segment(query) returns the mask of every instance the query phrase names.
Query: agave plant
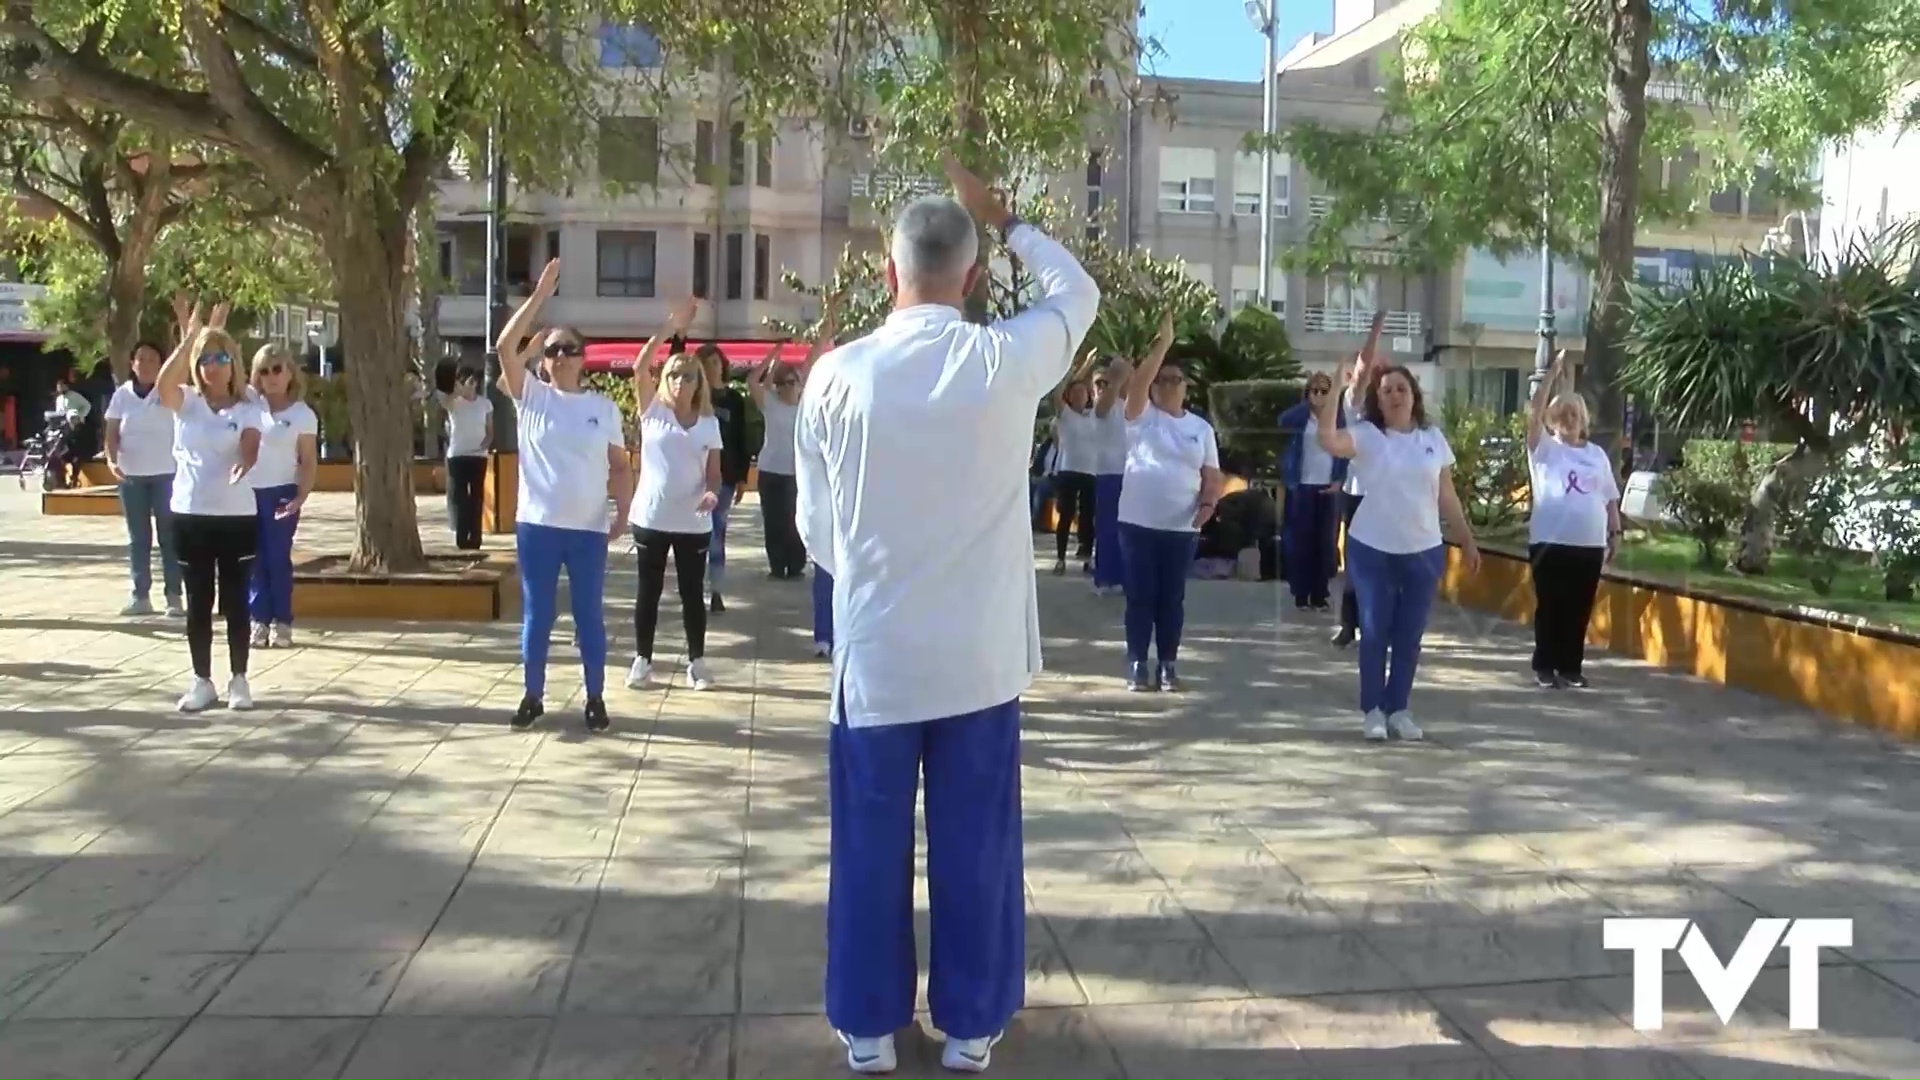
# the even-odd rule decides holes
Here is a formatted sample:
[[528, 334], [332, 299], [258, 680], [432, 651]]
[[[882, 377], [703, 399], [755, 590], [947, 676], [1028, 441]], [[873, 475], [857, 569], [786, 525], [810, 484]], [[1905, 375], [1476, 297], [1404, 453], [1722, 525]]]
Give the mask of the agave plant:
[[1770, 560], [1776, 511], [1784, 494], [1876, 430], [1920, 416], [1920, 221], [1911, 220], [1870, 239], [1855, 240], [1833, 255], [1808, 260], [1751, 258], [1705, 270], [1685, 287], [1635, 285], [1622, 386], [1670, 423], [1693, 431], [1723, 431], [1746, 418], [1764, 423], [1793, 442], [1793, 451], [1764, 468], [1751, 497], [1733, 565], [1745, 573], [1763, 573]]

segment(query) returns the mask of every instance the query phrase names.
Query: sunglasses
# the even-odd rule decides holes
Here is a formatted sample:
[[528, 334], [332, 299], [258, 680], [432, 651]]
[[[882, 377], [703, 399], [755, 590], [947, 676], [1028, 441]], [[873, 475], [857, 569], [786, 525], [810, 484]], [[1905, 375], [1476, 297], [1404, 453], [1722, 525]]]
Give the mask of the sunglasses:
[[1174, 372], [1172, 373], [1164, 373], [1157, 376], [1154, 381], [1156, 385], [1172, 385], [1186, 382], [1186, 378], [1184, 374]]
[[781, 379], [775, 381], [774, 384], [777, 388], [790, 388], [798, 385], [798, 380], [794, 379]]
[[1308, 390], [1309, 396], [1318, 397], [1323, 397], [1328, 393], [1328, 389], [1323, 387], [1313, 387]]
[[230, 366], [232, 362], [231, 356], [223, 351], [204, 354], [200, 359], [199, 363], [221, 366]]
[[583, 355], [584, 349], [579, 343], [563, 342], [546, 345], [542, 353], [545, 357], [551, 359], [566, 357], [578, 357]]
[[696, 380], [700, 378], [699, 373], [685, 370], [678, 370], [668, 374], [667, 378], [671, 380]]
[[1101, 379], [1103, 380], [1096, 380], [1092, 383], [1092, 387], [1096, 390], [1099, 390], [1108, 388], [1110, 384], [1107, 380]]
[[283, 365], [277, 364], [270, 364], [262, 366], [257, 369], [260, 374], [265, 375], [278, 375], [288, 370]]

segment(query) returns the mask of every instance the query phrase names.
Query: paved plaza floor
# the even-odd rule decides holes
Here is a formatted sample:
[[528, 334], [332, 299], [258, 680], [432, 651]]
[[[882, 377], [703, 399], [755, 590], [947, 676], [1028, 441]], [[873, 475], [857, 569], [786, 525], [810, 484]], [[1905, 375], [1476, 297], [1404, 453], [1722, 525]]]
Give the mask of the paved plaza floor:
[[[557, 633], [547, 722], [529, 734], [505, 726], [520, 693], [516, 624], [301, 625], [297, 648], [254, 654], [254, 712], [175, 713], [188, 662], [179, 624], [115, 615], [127, 597], [119, 520], [43, 517], [8, 481], [0, 489], [0, 1076], [833, 1076], [845, 1069], [821, 1011], [827, 821], [825, 664], [810, 657], [807, 585], [766, 579], [753, 502], [735, 511], [729, 611], [712, 622], [713, 692], [685, 688], [676, 607], [663, 614], [661, 659], [672, 685], [642, 694], [617, 685], [631, 654], [632, 556], [620, 544], [609, 594], [613, 731], [585, 737], [567, 621]], [[1024, 787], [1030, 908], [1028, 1005], [995, 1055], [996, 1075], [1062, 1077], [1920, 1076], [1920, 750], [1760, 698], [1611, 657], [1592, 665], [1592, 692], [1541, 693], [1525, 678], [1523, 631], [1456, 610], [1438, 615], [1416, 698], [1426, 744], [1366, 746], [1353, 715], [1353, 657], [1326, 646], [1327, 618], [1299, 616], [1272, 585], [1195, 581], [1189, 594], [1183, 695], [1126, 695], [1120, 684], [1119, 601], [1094, 598], [1084, 580], [1040, 577], [1048, 670], [1025, 703]], [[1663, 1030], [1633, 1029], [1631, 959], [1601, 948], [1601, 919], [1619, 914], [1691, 917], [1724, 958], [1759, 916], [1853, 918], [1854, 946], [1823, 954], [1819, 1032], [1788, 1028], [1787, 951], [1775, 952], [1731, 1023], [1721, 1023], [1677, 956], [1669, 953]], [[351, 501], [320, 495], [302, 540], [343, 546]], [[932, 1034], [902, 1042], [903, 1075], [938, 1073]], [[434, 500], [420, 502], [433, 545], [447, 542]]]

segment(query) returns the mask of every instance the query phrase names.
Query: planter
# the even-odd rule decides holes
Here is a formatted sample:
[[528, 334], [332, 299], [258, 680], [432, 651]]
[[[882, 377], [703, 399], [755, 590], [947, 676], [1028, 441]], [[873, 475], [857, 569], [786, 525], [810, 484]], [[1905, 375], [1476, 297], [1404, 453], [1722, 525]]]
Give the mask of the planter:
[[121, 516], [122, 512], [117, 485], [106, 485], [41, 493], [41, 514], [49, 516]]
[[335, 554], [308, 555], [295, 560], [294, 613], [299, 618], [387, 619], [409, 621], [488, 621], [518, 617], [518, 565], [511, 553], [476, 553], [429, 556], [429, 570], [414, 574], [384, 575], [353, 574], [347, 570], [348, 556]]
[[[1712, 594], [1609, 570], [1602, 580], [1588, 634], [1589, 644], [1668, 668], [1685, 671], [1723, 685], [1750, 690], [1908, 738], [1920, 738], [1920, 685], [1910, 674], [1920, 667], [1920, 637], [1831, 613]], [[1523, 553], [1484, 547], [1481, 574], [1468, 575], [1456, 549], [1448, 548], [1449, 563], [1440, 594], [1451, 602], [1521, 622], [1530, 622], [1534, 606], [1528, 563]]]
[[80, 464], [81, 483], [85, 486], [117, 486], [118, 479], [104, 460], [91, 460]]
[[[354, 463], [349, 460], [323, 460], [316, 465], [315, 492], [354, 492]], [[437, 459], [415, 459], [413, 466], [413, 483], [417, 493], [445, 493], [444, 464]]]

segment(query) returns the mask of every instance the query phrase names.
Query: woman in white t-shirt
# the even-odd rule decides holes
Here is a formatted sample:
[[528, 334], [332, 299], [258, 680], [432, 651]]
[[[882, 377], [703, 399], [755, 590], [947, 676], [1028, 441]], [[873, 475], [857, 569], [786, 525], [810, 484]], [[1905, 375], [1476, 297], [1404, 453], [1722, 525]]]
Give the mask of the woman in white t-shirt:
[[1099, 446], [1097, 421], [1093, 415], [1089, 374], [1097, 359], [1091, 352], [1066, 378], [1053, 395], [1054, 415], [1051, 428], [1059, 456], [1054, 485], [1056, 551], [1055, 576], [1066, 574], [1068, 542], [1078, 524], [1077, 558], [1086, 563], [1092, 559], [1095, 537], [1095, 475]]
[[178, 708], [197, 713], [220, 700], [210, 677], [215, 599], [225, 617], [230, 669], [226, 703], [235, 710], [253, 707], [246, 676], [249, 662], [248, 593], [257, 542], [255, 497], [248, 478], [261, 446], [261, 407], [249, 392], [239, 346], [224, 328], [230, 304], [218, 304], [209, 315], [185, 294], [174, 299], [181, 330], [180, 342], [161, 370], [155, 388], [161, 404], [174, 412], [174, 455], [176, 467], [169, 500], [186, 595], [186, 628], [194, 679]]
[[797, 579], [805, 575], [808, 558], [796, 524], [797, 490], [795, 451], [795, 422], [803, 389], [817, 359], [833, 347], [837, 321], [837, 297], [828, 298], [816, 338], [803, 362], [793, 366], [780, 361], [781, 345], [776, 344], [747, 379], [748, 392], [763, 421], [763, 440], [757, 456], [757, 485], [771, 577], [777, 580]]
[[[504, 327], [496, 343], [501, 365], [500, 389], [518, 403], [519, 443], [516, 535], [523, 606], [521, 646], [525, 684], [523, 698], [510, 723], [515, 729], [526, 730], [542, 716], [547, 662], [556, 614], [559, 573], [566, 570], [577, 647], [582, 661], [585, 694], [584, 719], [588, 731], [604, 731], [610, 724], [603, 696], [607, 646], [603, 602], [608, 543], [625, 532], [631, 491], [630, 468], [620, 410], [610, 399], [583, 387], [584, 341], [576, 330], [559, 326], [535, 335], [533, 328], [541, 306], [558, 291], [560, 259], [548, 261], [532, 293]], [[615, 503], [611, 523], [606, 509], [609, 498]], [[537, 375], [529, 368], [537, 358], [541, 369]]]
[[488, 454], [493, 438], [493, 403], [481, 390], [482, 376], [477, 370], [463, 369], [455, 374], [453, 393], [435, 391], [435, 401], [446, 414], [446, 444], [447, 510], [450, 529], [454, 532], [456, 548], [463, 550], [478, 550], [482, 544], [482, 495]]
[[1096, 595], [1114, 595], [1124, 592], [1124, 556], [1119, 538], [1119, 510], [1127, 458], [1126, 391], [1134, 369], [1125, 358], [1116, 357], [1093, 375], [1091, 415], [1094, 421], [1094, 535], [1093, 584]]
[[250, 590], [250, 612], [253, 625], [251, 644], [255, 647], [290, 647], [292, 643], [293, 564], [292, 551], [300, 513], [313, 487], [317, 468], [318, 417], [304, 401], [305, 376], [282, 345], [262, 345], [252, 359], [251, 384], [261, 408], [262, 438], [256, 463], [249, 476], [257, 507], [257, 551]]
[[175, 464], [173, 452], [175, 413], [160, 402], [155, 386], [164, 358], [158, 347], [143, 341], [132, 350], [130, 378], [114, 391], [105, 413], [106, 460], [118, 481], [119, 497], [128, 532], [132, 596], [122, 615], [151, 615], [151, 554], [156, 538], [160, 549], [166, 614], [173, 617], [183, 616], [181, 575], [177, 559], [170, 501]]
[[[1166, 316], [1146, 360], [1129, 380], [1125, 408], [1128, 454], [1118, 508], [1119, 536], [1126, 574], [1124, 619], [1128, 665], [1128, 690], [1179, 690], [1176, 663], [1184, 622], [1184, 599], [1197, 548], [1199, 531], [1214, 514], [1223, 484], [1215, 432], [1205, 419], [1186, 410], [1187, 377], [1181, 366], [1164, 362], [1174, 336], [1171, 316]], [[1150, 677], [1147, 656], [1150, 643], [1158, 656], [1157, 677]]]
[[1589, 686], [1583, 672], [1586, 635], [1602, 571], [1614, 554], [1621, 531], [1619, 513], [1620, 492], [1606, 452], [1588, 439], [1589, 411], [1585, 399], [1571, 388], [1556, 395], [1556, 388], [1566, 376], [1564, 350], [1530, 401], [1527, 433], [1532, 495], [1529, 551], [1536, 602], [1532, 667], [1536, 683], [1543, 688]]
[[1362, 396], [1361, 417], [1343, 430], [1338, 423], [1339, 400], [1332, 394], [1320, 399], [1316, 437], [1326, 452], [1347, 460], [1367, 493], [1347, 532], [1346, 560], [1360, 609], [1360, 701], [1364, 737], [1373, 742], [1395, 737], [1411, 741], [1424, 737], [1408, 708], [1427, 622], [1446, 562], [1442, 522], [1458, 536], [1470, 573], [1478, 570], [1480, 554], [1452, 481], [1453, 454], [1441, 430], [1429, 423], [1420, 386], [1408, 368], [1396, 365], [1374, 370], [1364, 354], [1354, 367], [1353, 384], [1369, 388]]
[[637, 549], [639, 578], [635, 609], [636, 656], [626, 681], [629, 688], [640, 689], [651, 683], [657, 623], [669, 552], [675, 565], [687, 644], [689, 685], [696, 690], [706, 690], [713, 683], [703, 656], [707, 618], [704, 581], [713, 532], [712, 515], [720, 507], [723, 436], [714, 412], [708, 369], [696, 356], [683, 353], [669, 356], [656, 377], [651, 360], [659, 343], [690, 322], [696, 301], [688, 300], [675, 317], [677, 324], [648, 342], [633, 367], [641, 459], [638, 483], [634, 496], [633, 535]]

